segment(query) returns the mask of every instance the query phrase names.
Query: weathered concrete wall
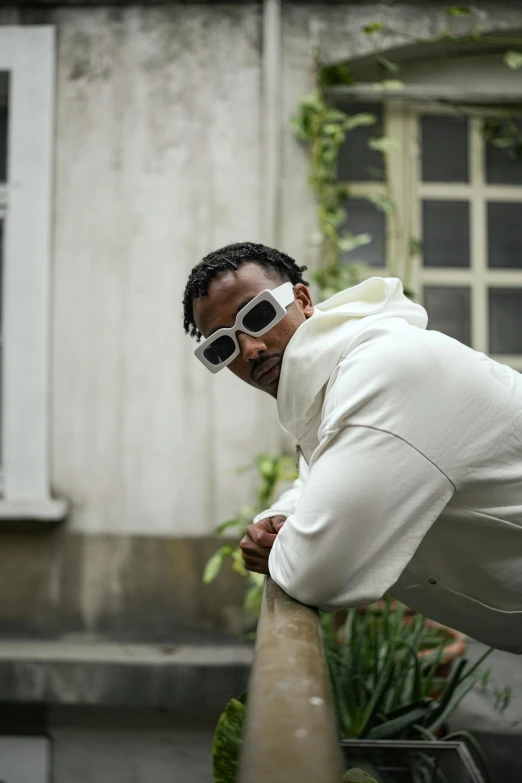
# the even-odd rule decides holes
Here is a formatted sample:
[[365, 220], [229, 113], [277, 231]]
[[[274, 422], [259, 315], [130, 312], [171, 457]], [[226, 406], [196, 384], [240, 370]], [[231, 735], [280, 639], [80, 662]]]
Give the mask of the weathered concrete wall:
[[202, 585], [201, 578], [205, 562], [216, 548], [216, 540], [209, 537], [165, 537], [93, 535], [69, 533], [65, 527], [52, 533], [3, 535], [0, 548], [0, 638], [48, 638], [84, 634], [93, 637], [138, 641], [176, 642], [206, 640], [212, 635], [236, 634], [245, 626], [241, 598], [243, 587], [242, 580], [227, 567], [214, 585]]
[[[318, 46], [324, 62], [338, 62], [357, 58], [400, 47], [412, 47], [419, 43], [435, 38], [448, 29], [456, 36], [469, 35], [477, 25], [483, 32], [506, 31], [516, 32], [522, 29], [522, 8], [517, 1], [502, 2], [480, 2], [466, 3], [471, 12], [469, 16], [449, 17], [446, 11], [450, 3], [428, 2], [382, 4], [378, 3], [352, 3], [348, 2], [325, 5], [321, 3], [304, 3], [295, 7], [293, 13], [308, 17], [309, 45]], [[362, 28], [371, 21], [380, 21], [387, 27], [386, 32], [376, 38], [365, 34]], [[429, 47], [422, 46], [428, 54]]]
[[226, 372], [214, 378], [193, 358], [194, 343], [182, 332], [181, 301], [188, 271], [204, 254], [231, 241], [259, 240], [260, 116], [260, 20], [257, 6], [222, 7], [59, 11], [54, 17], [59, 27], [54, 295], [53, 489], [72, 500], [71, 530], [142, 535], [207, 535], [249, 498], [251, 483], [238, 481], [235, 469], [249, 462], [255, 452], [274, 443], [274, 406]]

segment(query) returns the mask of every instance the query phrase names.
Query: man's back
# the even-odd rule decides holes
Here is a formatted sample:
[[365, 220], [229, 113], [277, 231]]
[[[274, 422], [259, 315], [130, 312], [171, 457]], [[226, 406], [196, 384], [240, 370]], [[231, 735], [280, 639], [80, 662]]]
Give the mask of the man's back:
[[486, 642], [516, 652], [522, 651], [522, 376], [439, 333], [423, 330], [394, 317], [363, 325], [333, 368], [324, 392], [314, 448], [313, 427], [307, 430], [310, 476], [301, 500], [274, 547], [269, 566], [275, 578], [292, 593], [291, 575], [299, 557], [308, 561], [308, 578], [318, 582], [314, 589], [321, 604], [333, 608], [360, 603], [385, 589], [415, 609]]
[[[386, 384], [386, 390], [379, 393], [371, 381], [365, 392], [375, 403], [366, 405], [364, 414], [348, 414], [350, 422], [381, 428], [403, 439], [423, 454], [454, 486], [454, 494], [424, 538], [398, 581], [390, 590], [396, 597], [433, 618], [455, 625], [476, 637], [484, 634], [484, 628], [493, 635], [497, 646], [522, 651], [522, 375], [436, 332], [425, 331], [389, 321], [379, 325], [357, 359], [368, 365], [358, 380], [372, 375], [372, 366], [378, 373], [378, 385]], [[342, 374], [347, 382], [340, 381], [338, 402], [350, 385], [349, 374], [355, 380], [354, 363]]]

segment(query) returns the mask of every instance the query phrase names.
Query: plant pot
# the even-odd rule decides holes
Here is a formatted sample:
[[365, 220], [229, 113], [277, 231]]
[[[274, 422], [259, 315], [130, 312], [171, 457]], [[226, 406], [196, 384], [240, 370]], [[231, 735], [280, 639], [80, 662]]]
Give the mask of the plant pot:
[[412, 783], [417, 780], [447, 780], [453, 783], [485, 783], [481, 763], [470, 746], [462, 742], [382, 740], [349, 740], [339, 743], [347, 768], [355, 767], [365, 770], [375, 778], [378, 783]]

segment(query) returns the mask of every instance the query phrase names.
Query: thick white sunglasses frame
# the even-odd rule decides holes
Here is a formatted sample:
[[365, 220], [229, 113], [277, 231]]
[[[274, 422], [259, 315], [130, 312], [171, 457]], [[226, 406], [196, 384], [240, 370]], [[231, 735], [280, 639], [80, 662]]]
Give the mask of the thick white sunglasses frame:
[[[256, 338], [267, 332], [277, 324], [286, 314], [286, 309], [294, 300], [293, 286], [292, 282], [287, 282], [273, 289], [266, 289], [261, 292], [238, 312], [235, 323], [233, 327], [219, 329], [197, 347], [194, 352], [196, 357], [214, 374], [230, 364], [240, 353], [240, 347], [236, 335], [238, 330]], [[267, 326], [258, 331], [254, 332], [246, 328], [242, 322], [245, 316], [257, 305], [264, 301], [270, 302], [274, 308], [276, 315]], [[235, 344], [235, 349], [229, 358], [217, 365], [211, 363], [204, 357], [204, 351], [216, 340], [223, 336], [229, 336]]]

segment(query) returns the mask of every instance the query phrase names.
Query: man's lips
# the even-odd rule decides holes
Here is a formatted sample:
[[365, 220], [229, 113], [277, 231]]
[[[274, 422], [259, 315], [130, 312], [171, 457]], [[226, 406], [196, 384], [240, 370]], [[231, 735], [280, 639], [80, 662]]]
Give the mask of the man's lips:
[[276, 356], [266, 360], [260, 365], [255, 369], [252, 375], [254, 382], [263, 382], [265, 374], [280, 364], [281, 360], [280, 356]]

